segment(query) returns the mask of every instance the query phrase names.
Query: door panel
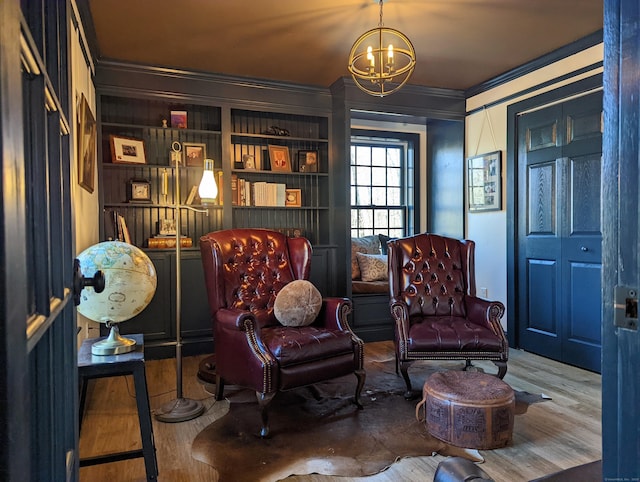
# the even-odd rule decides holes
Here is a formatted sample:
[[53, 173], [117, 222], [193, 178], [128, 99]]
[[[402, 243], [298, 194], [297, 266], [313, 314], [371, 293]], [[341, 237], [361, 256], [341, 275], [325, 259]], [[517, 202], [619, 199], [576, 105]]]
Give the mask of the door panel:
[[523, 115], [518, 119], [519, 195], [518, 235], [519, 251], [518, 329], [521, 347], [535, 353], [596, 371], [600, 371], [600, 315], [601, 230], [600, 226], [601, 94], [597, 93]]

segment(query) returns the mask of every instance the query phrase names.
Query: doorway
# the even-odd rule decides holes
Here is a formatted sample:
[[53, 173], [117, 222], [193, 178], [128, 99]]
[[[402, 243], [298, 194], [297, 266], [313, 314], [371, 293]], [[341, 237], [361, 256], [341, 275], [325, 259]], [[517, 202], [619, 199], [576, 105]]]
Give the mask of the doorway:
[[600, 207], [601, 199], [602, 111], [602, 92], [598, 91], [519, 115], [517, 119], [517, 154], [516, 235], [516, 307], [518, 346], [528, 351], [600, 373], [601, 359], [601, 274], [602, 268]]

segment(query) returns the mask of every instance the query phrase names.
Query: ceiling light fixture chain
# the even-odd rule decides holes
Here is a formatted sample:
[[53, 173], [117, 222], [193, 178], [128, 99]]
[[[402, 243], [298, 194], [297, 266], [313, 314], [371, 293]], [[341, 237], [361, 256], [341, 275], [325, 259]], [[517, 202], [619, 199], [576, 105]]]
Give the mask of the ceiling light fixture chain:
[[368, 94], [381, 97], [388, 95], [400, 89], [409, 79], [416, 65], [415, 49], [408, 37], [398, 30], [384, 27], [383, 18], [383, 0], [379, 0], [380, 11], [378, 27], [365, 32], [356, 40], [351, 49], [348, 68], [357, 86]]

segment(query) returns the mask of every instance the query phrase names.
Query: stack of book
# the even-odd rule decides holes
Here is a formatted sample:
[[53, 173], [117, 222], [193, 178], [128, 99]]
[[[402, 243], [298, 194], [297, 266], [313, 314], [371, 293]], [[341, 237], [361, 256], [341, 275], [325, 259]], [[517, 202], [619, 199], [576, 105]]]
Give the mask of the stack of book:
[[274, 183], [261, 181], [251, 182], [233, 175], [231, 184], [232, 188], [232, 204], [238, 206], [266, 206], [285, 207], [286, 187], [285, 183]]
[[[147, 247], [151, 249], [172, 249], [176, 247], [176, 235], [158, 235], [153, 237], [148, 238], [147, 243]], [[188, 248], [193, 246], [193, 242], [192, 238], [185, 236], [181, 236], [181, 247]]]

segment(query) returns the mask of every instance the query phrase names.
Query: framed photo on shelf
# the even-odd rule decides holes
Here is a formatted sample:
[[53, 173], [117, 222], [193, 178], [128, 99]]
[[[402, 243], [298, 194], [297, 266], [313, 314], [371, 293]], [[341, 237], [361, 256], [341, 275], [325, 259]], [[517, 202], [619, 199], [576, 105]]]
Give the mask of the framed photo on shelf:
[[318, 150], [299, 150], [298, 153], [298, 172], [318, 172]]
[[468, 196], [469, 212], [475, 212], [501, 210], [501, 150], [489, 153], [475, 156], [467, 159], [467, 176]]
[[186, 166], [200, 167], [204, 167], [204, 160], [206, 157], [206, 144], [202, 143], [193, 143], [183, 142], [183, 149]]
[[176, 236], [176, 225], [174, 219], [166, 218], [161, 218], [158, 222], [158, 235], [171, 235]]
[[171, 127], [173, 128], [187, 128], [187, 111], [170, 111]]
[[110, 135], [110, 143], [113, 163], [134, 164], [146, 164], [144, 140], [119, 136], [114, 135]]
[[244, 154], [242, 157], [242, 168], [246, 170], [257, 170], [258, 168], [257, 162], [255, 156], [250, 154]]
[[285, 207], [301, 207], [301, 189], [286, 189], [285, 194]]
[[91, 193], [94, 191], [95, 183], [96, 155], [96, 123], [86, 98], [82, 93], [77, 118], [78, 128], [77, 157], [78, 167], [78, 179], [79, 185]]
[[287, 172], [292, 172], [288, 146], [282, 146], [268, 145], [269, 153], [270, 165], [272, 171]]

